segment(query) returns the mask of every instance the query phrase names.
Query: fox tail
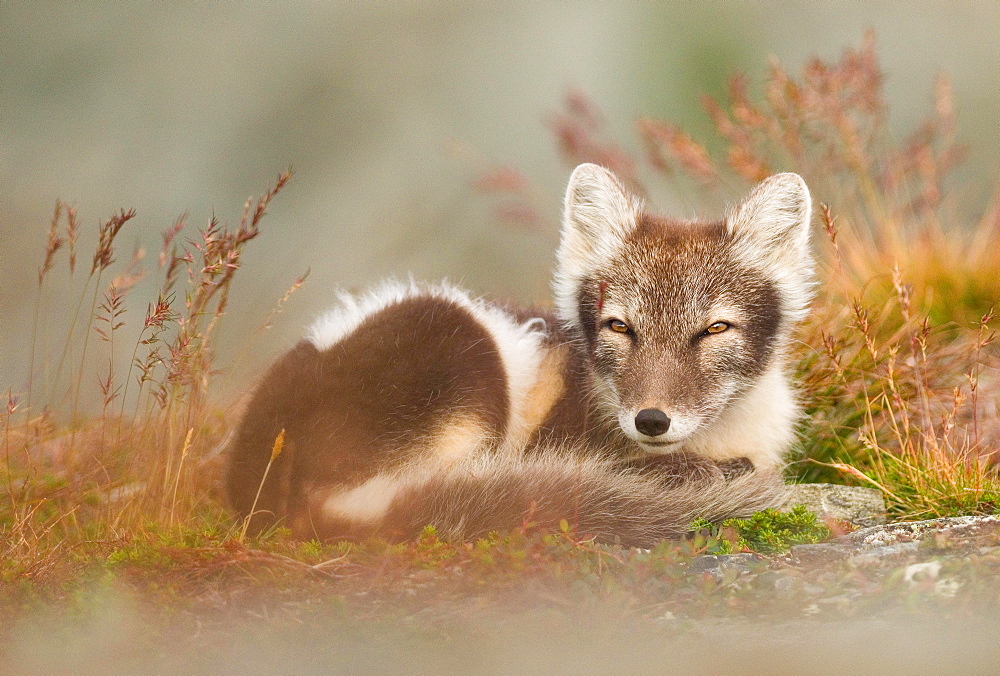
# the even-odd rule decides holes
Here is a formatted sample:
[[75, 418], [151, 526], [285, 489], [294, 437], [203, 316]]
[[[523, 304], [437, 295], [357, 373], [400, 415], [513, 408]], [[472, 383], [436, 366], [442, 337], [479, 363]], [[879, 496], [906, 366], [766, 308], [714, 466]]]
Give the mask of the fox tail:
[[[713, 521], [747, 516], [756, 511], [780, 505], [786, 492], [779, 471], [754, 470], [733, 478], [693, 478], [680, 482], [663, 480], [652, 474], [621, 467], [607, 458], [585, 457], [555, 451], [529, 456], [480, 456], [443, 467], [428, 467], [384, 479], [382, 486], [392, 486], [392, 498], [369, 532], [391, 538], [410, 538], [432, 524], [443, 539], [471, 541], [494, 531], [503, 532], [525, 527], [555, 532], [564, 520], [579, 537], [629, 546], [649, 547], [663, 539], [682, 537], [698, 517]], [[313, 521], [319, 535], [335, 535], [344, 528], [343, 516], [324, 522], [324, 511], [319, 509], [320, 523]]]

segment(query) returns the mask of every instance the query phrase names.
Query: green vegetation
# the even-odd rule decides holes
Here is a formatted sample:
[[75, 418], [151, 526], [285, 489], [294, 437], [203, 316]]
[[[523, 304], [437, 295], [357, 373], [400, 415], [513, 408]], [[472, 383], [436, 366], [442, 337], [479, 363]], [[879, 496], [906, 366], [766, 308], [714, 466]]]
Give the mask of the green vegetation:
[[830, 528], [820, 522], [815, 514], [799, 504], [786, 513], [771, 509], [756, 513], [745, 519], [729, 519], [717, 524], [701, 520], [694, 522], [691, 528], [703, 537], [707, 536], [711, 544], [706, 547], [707, 552], [713, 554], [727, 554], [739, 551], [746, 551], [769, 555], [785, 553], [793, 545], [818, 543], [830, 537]]

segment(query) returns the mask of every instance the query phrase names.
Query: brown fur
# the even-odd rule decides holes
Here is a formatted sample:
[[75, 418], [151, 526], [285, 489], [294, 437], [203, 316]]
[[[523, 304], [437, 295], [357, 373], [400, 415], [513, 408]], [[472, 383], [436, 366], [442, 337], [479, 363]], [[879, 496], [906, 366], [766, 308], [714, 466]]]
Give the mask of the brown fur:
[[[286, 448], [269, 472], [251, 522], [252, 533], [278, 522], [289, 527], [298, 538], [359, 539], [375, 535], [395, 540], [415, 537], [428, 523], [448, 538], [465, 539], [525, 526], [551, 531], [565, 519], [579, 537], [646, 547], [663, 538], [680, 536], [695, 516], [718, 519], [744, 515], [775, 504], [784, 489], [777, 473], [753, 471], [749, 463], [722, 464], [688, 454], [636, 455], [616, 427], [605, 424], [579, 394], [588, 389], [584, 350], [558, 330], [552, 331], [536, 384], [528, 399], [534, 433], [523, 455], [502, 450], [488, 440], [501, 438], [507, 401], [495, 393], [503, 391], [501, 366], [492, 339], [461, 309], [439, 300], [417, 298], [376, 313], [346, 339], [323, 353], [304, 341], [277, 362], [258, 386], [234, 443], [228, 487], [238, 514], [248, 515], [276, 435], [286, 428]], [[323, 508], [332, 493], [362, 484], [378, 476], [396, 488], [383, 515], [371, 521], [338, 517]], [[434, 420], [455, 420], [460, 434], [462, 419], [482, 424], [484, 443], [467, 457], [449, 458], [425, 452], [441, 444], [433, 433], [419, 433]], [[390, 371], [408, 387], [388, 388]], [[455, 411], [465, 409], [472, 417], [454, 418]], [[372, 428], [389, 430], [385, 435], [371, 435]], [[420, 400], [422, 411], [406, 409]]]
[[[316, 488], [359, 485], [384, 468], [404, 464], [435, 443], [443, 432], [439, 423], [451, 419], [474, 420], [482, 427], [484, 446], [503, 437], [509, 408], [504, 369], [490, 334], [463, 308], [439, 299], [414, 297], [368, 317], [363, 324], [331, 348], [321, 352], [305, 340], [274, 364], [259, 384], [247, 408], [233, 444], [227, 488], [236, 511], [243, 516], [249, 514], [276, 436], [285, 428], [286, 450], [277, 458], [263, 486], [251, 526], [251, 532], [310, 509], [307, 497]], [[312, 519], [298, 517], [296, 531]]]
[[[544, 347], [546, 354], [536, 390], [560, 393], [546, 400], [547, 406], [541, 422], [535, 429], [526, 446], [529, 453], [555, 446], [571, 444], [584, 444], [611, 454], [627, 454], [632, 452], [632, 446], [616, 424], [602, 416], [592, 397], [594, 389], [591, 361], [584, 344], [573, 332], [564, 328], [551, 310], [535, 307], [528, 309], [510, 308], [519, 323], [541, 318], [546, 326]], [[540, 405], [533, 413], [537, 416], [543, 412]]]
[[[647, 407], [710, 411], [714, 369], [723, 364], [725, 374], [737, 373], [745, 388], [770, 365], [780, 314], [775, 290], [760, 273], [744, 268], [729, 246], [731, 239], [721, 222], [680, 222], [643, 214], [635, 231], [630, 234], [616, 258], [582, 283], [579, 296], [580, 321], [595, 370], [615, 384], [623, 405], [639, 410]], [[712, 321], [706, 311], [721, 297], [734, 304], [742, 319], [728, 335], [707, 341], [697, 337]], [[603, 323], [620, 307], [633, 309], [621, 317], [635, 332], [628, 338], [608, 332]], [[736, 340], [745, 341], [748, 349], [725, 349]], [[660, 312], [648, 312], [651, 301]]]

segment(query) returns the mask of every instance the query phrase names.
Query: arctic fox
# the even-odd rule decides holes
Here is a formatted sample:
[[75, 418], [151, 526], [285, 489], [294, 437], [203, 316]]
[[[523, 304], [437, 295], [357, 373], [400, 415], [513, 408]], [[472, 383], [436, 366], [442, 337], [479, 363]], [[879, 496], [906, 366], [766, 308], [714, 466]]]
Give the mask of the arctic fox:
[[[476, 298], [449, 284], [387, 283], [361, 296], [341, 294], [338, 306], [312, 324], [305, 338], [271, 367], [253, 394], [232, 442], [227, 482], [232, 505], [254, 532], [280, 523], [302, 538], [410, 538], [428, 523], [448, 538], [469, 538], [525, 526], [553, 529], [565, 519], [580, 536], [641, 547], [684, 533], [692, 518], [722, 519], [773, 506], [783, 496], [780, 469], [799, 412], [785, 369], [793, 327], [806, 315], [814, 273], [809, 241], [811, 201], [804, 181], [793, 173], [778, 174], [763, 181], [721, 221], [679, 221], [649, 214], [609, 170], [589, 163], [577, 167], [569, 180], [554, 282], [555, 312], [516, 309]], [[284, 450], [272, 459], [272, 448], [283, 429]]]

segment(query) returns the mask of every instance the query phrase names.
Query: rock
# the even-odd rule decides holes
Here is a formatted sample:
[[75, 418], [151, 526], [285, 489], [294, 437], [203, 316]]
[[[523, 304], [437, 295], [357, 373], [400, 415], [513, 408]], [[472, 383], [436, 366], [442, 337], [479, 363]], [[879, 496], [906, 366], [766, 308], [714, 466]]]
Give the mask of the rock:
[[849, 564], [853, 567], [861, 567], [875, 565], [884, 565], [897, 564], [903, 559], [908, 559], [917, 555], [919, 548], [919, 542], [902, 542], [894, 544], [863, 550], [849, 557]]
[[728, 555], [704, 555], [693, 558], [688, 567], [688, 574], [698, 574], [707, 572], [720, 579], [723, 572], [730, 570], [735, 571], [740, 574], [750, 573], [761, 568], [764, 564], [764, 560], [756, 554], [750, 553], [740, 553]]
[[759, 588], [766, 589], [770, 588], [784, 595], [792, 595], [801, 593], [810, 596], [817, 596], [823, 594], [826, 590], [822, 587], [814, 584], [804, 579], [797, 572], [787, 569], [773, 571], [766, 571], [756, 577], [756, 583]]
[[801, 587], [802, 592], [808, 595], [813, 596], [817, 596], [823, 594], [826, 590], [822, 587], [803, 580]]
[[796, 484], [789, 487], [789, 494], [781, 510], [786, 511], [797, 505], [802, 505], [822, 518], [832, 518], [862, 526], [872, 526], [885, 523], [886, 508], [881, 492], [875, 489], [829, 484]]
[[729, 569], [736, 570], [740, 572], [750, 572], [762, 565], [764, 561], [761, 557], [753, 553], [736, 553], [738, 554], [725, 555], [721, 557], [720, 567], [724, 569]]
[[818, 544], [809, 544], [795, 545], [790, 548], [789, 555], [792, 560], [798, 564], [819, 565], [846, 559], [851, 553], [851, 548], [845, 545], [834, 543], [820, 543]]
[[911, 564], [903, 571], [903, 581], [912, 585], [918, 584], [924, 580], [937, 580], [942, 567], [941, 561], [937, 560], [932, 560], [923, 562]]
[[773, 583], [775, 590], [781, 592], [788, 594], [796, 592], [801, 588], [802, 584], [801, 580], [794, 576], [786, 574], [786, 575], [777, 576]]
[[942, 518], [911, 522], [903, 522], [862, 528], [838, 539], [840, 543], [860, 549], [872, 549], [900, 543], [918, 543], [925, 539], [933, 538], [935, 542], [951, 542], [968, 546], [995, 546], [1000, 544], [1000, 516], [963, 516]]
[[718, 569], [720, 565], [719, 559], [722, 557], [718, 555], [702, 555], [691, 560], [687, 568], [687, 574], [697, 574], [719, 570]]

